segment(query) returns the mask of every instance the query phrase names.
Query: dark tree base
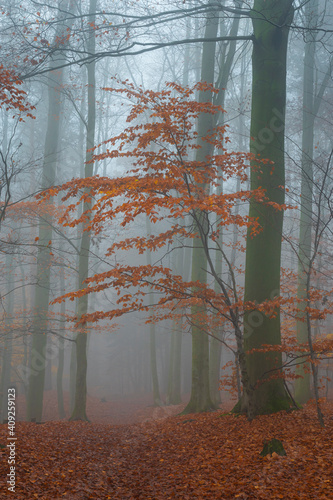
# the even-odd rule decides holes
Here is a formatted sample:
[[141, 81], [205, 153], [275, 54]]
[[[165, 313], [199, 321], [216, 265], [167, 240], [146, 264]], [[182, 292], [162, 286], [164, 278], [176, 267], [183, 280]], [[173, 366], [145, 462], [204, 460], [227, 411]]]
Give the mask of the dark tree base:
[[268, 441], [264, 441], [264, 444], [263, 449], [260, 454], [260, 456], [267, 456], [268, 454], [272, 455], [274, 452], [281, 456], [286, 456], [286, 452], [281, 441], [275, 438], [271, 439], [273, 440]]

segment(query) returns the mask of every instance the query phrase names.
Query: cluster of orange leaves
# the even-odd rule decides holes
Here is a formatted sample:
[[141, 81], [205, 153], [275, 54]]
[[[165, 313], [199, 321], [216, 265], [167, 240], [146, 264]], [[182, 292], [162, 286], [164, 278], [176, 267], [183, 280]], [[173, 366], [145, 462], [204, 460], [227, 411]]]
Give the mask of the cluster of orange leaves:
[[5, 107], [6, 110], [15, 110], [19, 112], [21, 122], [23, 119], [21, 114], [25, 114], [31, 118], [35, 118], [31, 113], [35, 108], [28, 103], [26, 98], [27, 96], [25, 91], [19, 87], [23, 84], [17, 77], [12, 70], [7, 69], [0, 63], [0, 107]]
[[[239, 178], [242, 184], [247, 180], [247, 166], [254, 157], [248, 154], [226, 150], [228, 140], [226, 127], [218, 126], [199, 142], [195, 124], [199, 115], [225, 113], [222, 108], [209, 102], [197, 102], [194, 98], [196, 91], [217, 92], [212, 86], [205, 83], [198, 83], [193, 88], [183, 87], [171, 82], [162, 92], [138, 89], [127, 82], [122, 82], [120, 87], [104, 90], [124, 95], [134, 102], [127, 120], [130, 125], [120, 134], [97, 147], [104, 147], [104, 152], [95, 155], [92, 161], [126, 161], [132, 166], [123, 176], [118, 178], [96, 177], [75, 180], [54, 188], [43, 194], [42, 201], [65, 191], [62, 201], [69, 204], [59, 223], [72, 227], [83, 223], [94, 233], [100, 233], [110, 222], [129, 229], [142, 216], [147, 216], [153, 225], [159, 224], [158, 234], [130, 237], [116, 242], [108, 248], [106, 255], [111, 258], [119, 250], [137, 250], [138, 254], [166, 247], [182, 238], [194, 239], [199, 236], [193, 229], [193, 220], [198, 214], [206, 214], [219, 221], [212, 227], [208, 237], [213, 247], [222, 228], [234, 224], [239, 228], [251, 228], [253, 235], [260, 231], [257, 220], [241, 214], [234, 210], [236, 203], [248, 202], [251, 198], [260, 203], [268, 203], [263, 189], [219, 193], [216, 189], [222, 182]], [[106, 318], [111, 319], [133, 310], [148, 310], [144, 290], [154, 290], [159, 298], [157, 304], [161, 313], [160, 320], [170, 314], [165, 308], [188, 307], [190, 301], [203, 302], [220, 311], [227, 312], [230, 308], [222, 294], [216, 293], [213, 287], [201, 283], [187, 282], [162, 265], [123, 265], [118, 263], [105, 272], [90, 277], [81, 289], [62, 296], [73, 300], [81, 295], [113, 288], [119, 295], [117, 306], [110, 311], [99, 311], [80, 319], [84, 322], [91, 322]], [[213, 144], [217, 153], [207, 157], [205, 161], [197, 161], [194, 154], [204, 143]], [[91, 209], [77, 218], [77, 207], [83, 202], [91, 202]], [[258, 164], [262, 168], [272, 168], [269, 161], [262, 159]], [[239, 308], [242, 302], [235, 301], [232, 307]], [[162, 222], [165, 230], [160, 231]]]

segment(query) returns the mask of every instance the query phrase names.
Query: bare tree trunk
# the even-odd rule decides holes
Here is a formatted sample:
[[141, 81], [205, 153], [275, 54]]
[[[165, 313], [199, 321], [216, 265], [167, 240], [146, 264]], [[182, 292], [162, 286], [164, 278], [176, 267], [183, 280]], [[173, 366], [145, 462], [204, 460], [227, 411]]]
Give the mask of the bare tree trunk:
[[[84, 322], [78, 329], [76, 340], [76, 358], [77, 362], [76, 377], [76, 384], [74, 408], [70, 420], [88, 420], [86, 413], [86, 404], [87, 388], [86, 384], [87, 370], [87, 330], [86, 325]], [[95, 86], [95, 62], [93, 61], [87, 65], [88, 81], [88, 109], [87, 132], [87, 147], [85, 169], [85, 178], [92, 177], [94, 166], [92, 162], [92, 152], [88, 150], [94, 147], [95, 137], [96, 107]], [[87, 214], [88, 219], [83, 228], [81, 243], [79, 262], [79, 284], [80, 288], [85, 287], [85, 281], [88, 276], [89, 270], [89, 255], [91, 240], [91, 234], [86, 229], [91, 215]], [[95, 54], [95, 35], [94, 28], [97, 0], [90, 0], [89, 13], [89, 17], [92, 27], [88, 35], [87, 49], [90, 54]], [[83, 295], [78, 298], [77, 307], [77, 315], [80, 320], [88, 311], [88, 295]], [[83, 212], [88, 212], [91, 207], [91, 201], [84, 201], [83, 208]]]

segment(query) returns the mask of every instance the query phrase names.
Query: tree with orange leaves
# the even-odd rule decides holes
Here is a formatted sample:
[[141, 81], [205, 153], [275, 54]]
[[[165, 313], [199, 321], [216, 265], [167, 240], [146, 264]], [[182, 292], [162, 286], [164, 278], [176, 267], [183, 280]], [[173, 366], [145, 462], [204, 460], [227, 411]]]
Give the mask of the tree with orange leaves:
[[[164, 91], [158, 92], [138, 90], [126, 81], [120, 88], [109, 88], [105, 90], [118, 93], [135, 101], [127, 120], [130, 125], [120, 134], [104, 143], [104, 152], [95, 155], [91, 161], [124, 159], [132, 164], [124, 176], [115, 178], [93, 176], [87, 179], [78, 179], [44, 192], [44, 200], [65, 190], [63, 201], [72, 200], [61, 220], [64, 225], [73, 227], [84, 222], [87, 230], [99, 233], [108, 223], [121, 219], [120, 225], [129, 229], [145, 214], [156, 228], [161, 222], [166, 229], [157, 234], [132, 236], [116, 242], [107, 249], [106, 257], [114, 256], [118, 250], [127, 251], [135, 249], [139, 255], [147, 251], [154, 252], [171, 244], [178, 244], [184, 238], [200, 241], [207, 258], [207, 274], [210, 278], [207, 283], [196, 281], [185, 281], [161, 263], [152, 265], [136, 265], [116, 263], [108, 270], [88, 278], [80, 290], [70, 292], [55, 301], [75, 298], [111, 288], [116, 291], [118, 298], [113, 309], [90, 313], [75, 319], [79, 323], [95, 322], [104, 319], [112, 320], [129, 312], [154, 310], [147, 321], [158, 321], [170, 317], [175, 309], [186, 311], [185, 316], [190, 328], [200, 322], [201, 306], [205, 306], [216, 318], [229, 321], [235, 332], [243, 386], [243, 390], [250, 395], [241, 328], [241, 320], [244, 304], [238, 293], [233, 269], [229, 265], [233, 286], [229, 286], [222, 276], [216, 272], [214, 264], [216, 252], [221, 252], [225, 261], [229, 264], [227, 257], [218, 243], [218, 237], [222, 228], [234, 224], [240, 228], [247, 228], [255, 236], [260, 230], [257, 220], [234, 211], [236, 201], [246, 203], [253, 198], [258, 203], [266, 203], [264, 190], [260, 188], [227, 193], [219, 193], [216, 189], [220, 182], [238, 178], [243, 184], [247, 179], [247, 168], [251, 155], [227, 151], [226, 127], [217, 126], [198, 142], [198, 135], [195, 128], [195, 121], [201, 113], [216, 114], [224, 111], [221, 107], [208, 102], [196, 102], [193, 97], [196, 90], [217, 92], [210, 84], [198, 83], [192, 88], [182, 87], [174, 83], [169, 83]], [[209, 155], [204, 161], [196, 161], [194, 153], [206, 143], [213, 144], [216, 154]], [[77, 205], [83, 202], [91, 201], [91, 208], [78, 218], [73, 215]], [[157, 296], [156, 303], [151, 306], [146, 298], [152, 289]], [[191, 220], [190, 224], [185, 224], [185, 216]], [[270, 161], [260, 160], [269, 166]]]

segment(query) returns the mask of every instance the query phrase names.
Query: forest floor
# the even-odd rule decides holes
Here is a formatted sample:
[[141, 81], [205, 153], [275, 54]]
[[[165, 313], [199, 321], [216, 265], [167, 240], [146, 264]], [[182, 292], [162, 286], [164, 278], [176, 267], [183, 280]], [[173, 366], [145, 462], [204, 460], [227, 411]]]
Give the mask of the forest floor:
[[[88, 416], [93, 420], [89, 423], [51, 420], [58, 416], [50, 393], [46, 403], [46, 421], [40, 424], [17, 421], [15, 431], [15, 493], [9, 492], [6, 478], [10, 468], [8, 461], [10, 450], [6, 446], [11, 440], [7, 425], [0, 425], [0, 444], [6, 447], [0, 450], [0, 498], [55, 500], [61, 499], [76, 500], [98, 499], [103, 500], [140, 500], [179, 499], [183, 500], [276, 499], [333, 500], [333, 402], [324, 403], [325, 429], [319, 426], [314, 405], [310, 403], [303, 410], [260, 417], [249, 423], [245, 417], [226, 414], [223, 409], [209, 413], [178, 416], [184, 405], [159, 408], [148, 407], [145, 400], [104, 402], [91, 397], [88, 402]], [[264, 440], [280, 438], [287, 453], [284, 457], [270, 455], [264, 458], [260, 456]], [[18, 412], [23, 410], [22, 400]]]

